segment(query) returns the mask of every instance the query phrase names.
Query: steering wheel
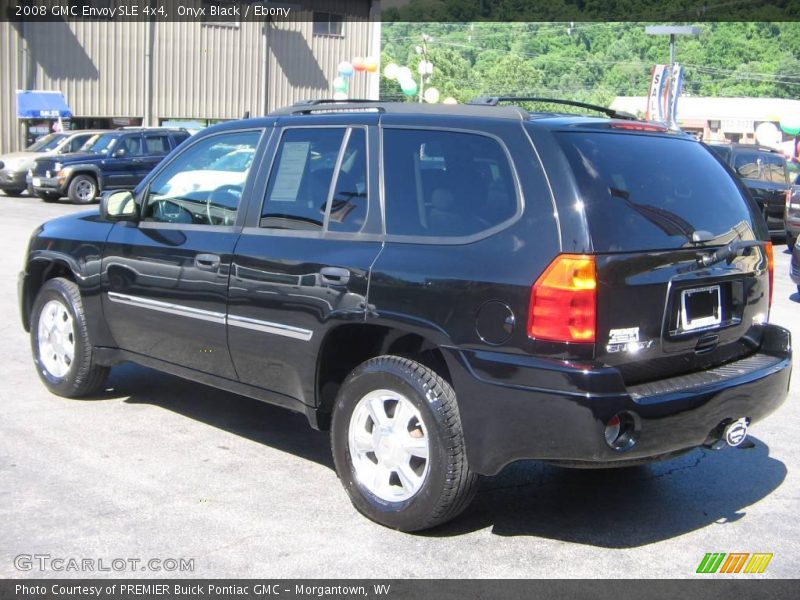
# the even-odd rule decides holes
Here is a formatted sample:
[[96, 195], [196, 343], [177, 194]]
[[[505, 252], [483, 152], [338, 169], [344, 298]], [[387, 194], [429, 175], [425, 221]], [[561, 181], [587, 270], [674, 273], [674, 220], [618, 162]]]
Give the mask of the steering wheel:
[[158, 221], [172, 223], [192, 223], [193, 220], [190, 212], [176, 202], [165, 199], [161, 199], [154, 203], [154, 208], [152, 216]]
[[[212, 218], [211, 209], [212, 205], [221, 206], [230, 210], [235, 213], [241, 198], [242, 189], [240, 185], [234, 184], [226, 184], [217, 188], [210, 193], [206, 201], [206, 216], [209, 224], [214, 224]], [[222, 223], [226, 225], [230, 224], [227, 217], [222, 217]]]

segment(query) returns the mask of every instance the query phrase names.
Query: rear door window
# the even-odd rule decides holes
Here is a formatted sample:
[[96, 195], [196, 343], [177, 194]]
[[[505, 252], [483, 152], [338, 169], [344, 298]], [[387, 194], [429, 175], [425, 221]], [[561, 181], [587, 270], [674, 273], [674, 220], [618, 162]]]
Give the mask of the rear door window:
[[595, 250], [599, 252], [615, 252], [679, 248], [687, 244], [695, 231], [705, 231], [716, 237], [737, 232], [742, 235], [753, 232], [752, 214], [736, 183], [720, 163], [700, 144], [689, 140], [649, 135], [573, 132], [559, 132], [556, 136], [574, 172]]
[[328, 197], [337, 161], [346, 128], [327, 128], [294, 128], [286, 130], [281, 140], [270, 176], [259, 226], [271, 228], [322, 231]]

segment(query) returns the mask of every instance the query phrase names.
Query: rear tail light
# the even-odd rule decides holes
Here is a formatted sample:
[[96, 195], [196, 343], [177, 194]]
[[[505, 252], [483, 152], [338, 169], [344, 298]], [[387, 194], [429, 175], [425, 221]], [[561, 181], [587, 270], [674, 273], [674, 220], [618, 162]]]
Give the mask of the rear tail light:
[[528, 321], [528, 334], [531, 338], [554, 341], [591, 343], [595, 342], [596, 320], [596, 289], [597, 285], [595, 261], [593, 256], [563, 254], [554, 259], [534, 284], [531, 291]]
[[774, 279], [774, 254], [772, 242], [767, 242], [765, 246], [766, 253], [768, 265], [768, 272], [769, 294], [769, 308], [772, 304], [773, 295]]

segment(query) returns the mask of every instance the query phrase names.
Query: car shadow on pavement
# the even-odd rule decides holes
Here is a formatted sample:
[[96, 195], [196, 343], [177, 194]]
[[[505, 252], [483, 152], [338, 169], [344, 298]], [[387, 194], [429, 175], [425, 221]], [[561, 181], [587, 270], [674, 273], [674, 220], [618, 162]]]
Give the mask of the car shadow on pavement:
[[[615, 469], [567, 469], [536, 461], [520, 461], [509, 466], [496, 476], [484, 478], [472, 505], [454, 521], [417, 535], [435, 538], [457, 536], [491, 527], [492, 533], [502, 536], [531, 536], [610, 548], [630, 548], [658, 542], [718, 523], [730, 523], [746, 517], [747, 509], [774, 491], [783, 483], [788, 471], [782, 462], [769, 456], [769, 447], [753, 437], [754, 448], [717, 451], [695, 450], [675, 459], [646, 466]], [[126, 398], [124, 402], [154, 405], [195, 420], [333, 469], [328, 434], [313, 430], [302, 415], [249, 398], [185, 380], [131, 363], [113, 368], [106, 392], [94, 398]]]
[[150, 404], [169, 410], [198, 421], [333, 469], [333, 462], [331, 457], [329, 435], [312, 429], [303, 415], [250, 398], [214, 388], [133, 364], [126, 363], [116, 367], [111, 371], [106, 392], [96, 398], [115, 398], [126, 397], [125, 402]]
[[769, 446], [751, 437], [753, 448], [716, 451], [696, 449], [676, 459], [644, 466], [615, 469], [566, 469], [535, 461], [521, 461], [510, 466], [497, 476], [485, 479], [471, 507], [457, 520], [422, 535], [431, 536], [452, 536], [490, 527], [494, 534], [504, 536], [533, 536], [568, 542], [611, 548], [631, 548], [666, 540], [714, 524], [732, 523], [746, 517], [748, 508], [780, 487], [788, 471], [782, 462], [769, 456]]

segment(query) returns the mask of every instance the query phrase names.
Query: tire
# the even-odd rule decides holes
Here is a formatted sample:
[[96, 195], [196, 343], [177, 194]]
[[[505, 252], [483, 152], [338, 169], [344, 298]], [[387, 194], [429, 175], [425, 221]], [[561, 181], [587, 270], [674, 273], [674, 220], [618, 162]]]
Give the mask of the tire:
[[[334, 406], [331, 431], [332, 452], [337, 474], [356, 509], [370, 519], [390, 528], [409, 532], [430, 528], [454, 518], [468, 506], [477, 488], [478, 477], [470, 471], [467, 461], [456, 396], [451, 385], [429, 368], [409, 359], [395, 356], [381, 356], [364, 362], [348, 376], [340, 389]], [[374, 433], [376, 413], [383, 424], [384, 437]], [[396, 433], [390, 430], [397, 425]]]
[[3, 190], [6, 196], [20, 196], [25, 190], [25, 188], [20, 188], [18, 189], [9, 189]]
[[[92, 348], [79, 290], [75, 282], [62, 278], [55, 278], [46, 282], [37, 296], [32, 309], [30, 328], [31, 348], [37, 372], [45, 386], [54, 394], [70, 398], [82, 397], [98, 391], [105, 383], [110, 368], [94, 364], [92, 358]], [[44, 334], [49, 332], [50, 336], [46, 340]], [[69, 350], [72, 346], [71, 359]]]
[[78, 174], [73, 177], [68, 187], [68, 196], [71, 202], [75, 204], [90, 204], [97, 198], [98, 192], [98, 187], [97, 182], [91, 175]]
[[789, 250], [791, 251], [794, 247], [797, 241], [797, 237], [791, 235], [787, 233], [786, 236], [786, 244]]
[[45, 202], [50, 203], [57, 202], [61, 197], [61, 195], [57, 193], [41, 192], [36, 192], [36, 196]]

